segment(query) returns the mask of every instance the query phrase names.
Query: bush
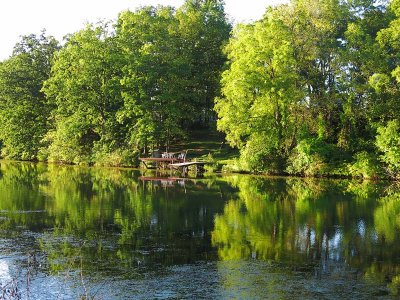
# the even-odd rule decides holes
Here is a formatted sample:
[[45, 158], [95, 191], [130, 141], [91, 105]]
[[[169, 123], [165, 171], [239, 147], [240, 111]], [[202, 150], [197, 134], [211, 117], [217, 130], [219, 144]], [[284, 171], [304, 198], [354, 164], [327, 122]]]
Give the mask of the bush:
[[245, 165], [244, 167], [240, 158], [233, 158], [235, 159], [231, 159], [226, 165], [222, 166], [222, 168], [221, 172], [224, 173], [234, 173], [249, 172], [250, 170], [249, 171]]
[[284, 170], [285, 163], [285, 159], [279, 154], [278, 150], [268, 149], [264, 149], [260, 151], [254, 151], [251, 147], [247, 147], [241, 151], [240, 162], [239, 164], [242, 168], [242, 170], [249, 170], [252, 172], [260, 173], [277, 174], [282, 174]]
[[389, 174], [394, 177], [398, 177], [400, 170], [400, 142], [399, 125], [397, 120], [393, 120], [388, 122], [386, 126], [382, 126], [378, 127], [377, 131], [378, 133], [376, 137], [376, 144], [377, 148], [381, 151], [382, 155], [380, 156], [380, 160], [386, 164]]
[[211, 153], [210, 153], [205, 157], [205, 161], [209, 164], [206, 164], [204, 167], [206, 173], [214, 173], [220, 170], [221, 170], [222, 167], [221, 166], [216, 159], [215, 159]]
[[341, 165], [344, 159], [346, 159], [346, 154], [334, 145], [325, 142], [319, 138], [308, 138], [301, 140], [291, 153], [288, 160], [286, 171], [290, 174], [294, 175], [313, 176], [342, 175]]
[[351, 164], [348, 165], [348, 170], [350, 175], [354, 177], [361, 177], [365, 178], [374, 179], [381, 177], [383, 172], [378, 160], [375, 154], [373, 154], [363, 151], [354, 155], [355, 161]]
[[92, 161], [93, 159], [95, 165], [104, 166], [132, 166], [136, 167], [139, 166], [139, 152], [134, 150], [123, 147], [119, 148], [113, 147], [112, 145], [104, 144], [100, 142], [96, 142], [93, 151], [93, 156]]

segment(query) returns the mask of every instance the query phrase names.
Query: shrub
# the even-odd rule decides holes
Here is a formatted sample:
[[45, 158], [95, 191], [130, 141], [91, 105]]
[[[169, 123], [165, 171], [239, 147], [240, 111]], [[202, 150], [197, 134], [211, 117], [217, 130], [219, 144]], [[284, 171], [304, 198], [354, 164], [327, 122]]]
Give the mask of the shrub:
[[301, 140], [298, 144], [294, 149], [289, 157], [288, 161], [288, 165], [286, 170], [289, 174], [298, 175], [312, 176], [321, 175], [326, 173], [328, 167], [326, 162], [325, 157], [329, 151], [326, 149], [327, 145], [317, 138], [306, 138], [308, 139]]
[[136, 167], [139, 166], [139, 152], [132, 149], [126, 148], [125, 147], [117, 148], [110, 145], [101, 143], [102, 142], [96, 142], [93, 151], [93, 160], [95, 163], [95, 165], [104, 166], [132, 166]]
[[348, 170], [351, 176], [356, 177], [370, 178], [371, 179], [378, 178], [382, 176], [382, 169], [377, 158], [375, 154], [370, 153], [363, 151], [354, 155], [355, 159], [353, 163], [348, 165]]
[[398, 177], [400, 170], [400, 142], [399, 125], [397, 120], [393, 120], [388, 122], [386, 126], [382, 126], [378, 127], [377, 131], [378, 133], [376, 137], [376, 144], [377, 148], [381, 151], [382, 155], [380, 156], [380, 160], [386, 164], [389, 174], [394, 177]]
[[219, 170], [221, 170], [221, 166], [218, 162], [213, 156], [210, 152], [205, 158], [205, 161], [209, 164], [207, 164], [204, 166], [206, 173], [214, 173]]

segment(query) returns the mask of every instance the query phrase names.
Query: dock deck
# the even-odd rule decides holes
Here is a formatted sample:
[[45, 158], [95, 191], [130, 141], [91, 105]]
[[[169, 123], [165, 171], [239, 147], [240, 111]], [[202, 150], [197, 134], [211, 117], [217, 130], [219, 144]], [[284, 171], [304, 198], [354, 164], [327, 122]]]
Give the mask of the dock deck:
[[168, 165], [176, 163], [181, 163], [185, 160], [176, 157], [164, 158], [147, 157], [145, 158], [139, 158], [139, 160], [147, 167], [145, 168], [149, 168], [149, 165], [148, 167], [147, 162], [153, 162], [156, 164], [156, 168], [164, 168], [164, 169], [168, 167]]
[[168, 169], [174, 170], [173, 169], [181, 171], [183, 175], [187, 175], [189, 166], [195, 166], [195, 171], [200, 174], [204, 172], [204, 166], [208, 163], [203, 161], [186, 161], [186, 155], [187, 151], [183, 153], [182, 152], [177, 157], [176, 154], [180, 152], [172, 153], [164, 153], [162, 157], [150, 157], [138, 158], [144, 164], [146, 168], [152, 167], [146, 163], [155, 163], [155, 167], [158, 169], [165, 169], [170, 168]]

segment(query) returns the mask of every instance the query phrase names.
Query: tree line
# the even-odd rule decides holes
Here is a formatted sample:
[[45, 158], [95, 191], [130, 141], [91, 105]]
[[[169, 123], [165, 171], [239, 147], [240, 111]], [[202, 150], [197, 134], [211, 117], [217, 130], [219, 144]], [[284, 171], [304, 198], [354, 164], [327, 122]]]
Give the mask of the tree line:
[[178, 9], [163, 6], [142, 8], [120, 13], [116, 21], [89, 25], [68, 37], [62, 46], [53, 38], [43, 34], [26, 36], [17, 44], [11, 57], [0, 63], [0, 144], [2, 157], [16, 159], [116, 165], [133, 165], [139, 154], [184, 139], [190, 129], [200, 126], [212, 128], [215, 123], [231, 146], [240, 149], [240, 157], [228, 166], [233, 170], [312, 176], [326, 176], [397, 177], [400, 172], [400, 41], [400, 1], [348, 0], [293, 0], [289, 3], [267, 8], [263, 18], [249, 24], [238, 24], [233, 27], [226, 17], [223, 0], [188, 0]]

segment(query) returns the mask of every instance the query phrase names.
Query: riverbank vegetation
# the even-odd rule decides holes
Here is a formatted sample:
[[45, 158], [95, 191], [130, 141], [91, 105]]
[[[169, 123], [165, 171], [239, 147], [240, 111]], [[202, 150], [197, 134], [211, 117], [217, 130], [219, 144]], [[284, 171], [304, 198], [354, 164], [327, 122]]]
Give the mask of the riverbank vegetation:
[[146, 7], [121, 13], [115, 22], [92, 24], [68, 36], [63, 45], [44, 34], [23, 37], [10, 58], [0, 63], [0, 144], [2, 158], [107, 165], [136, 165], [138, 157], [158, 148], [168, 148], [185, 140], [194, 128], [204, 128], [210, 132], [216, 128], [225, 134], [227, 142], [241, 153], [226, 166], [226, 170], [309, 176], [347, 176], [371, 178], [389, 177], [398, 179], [400, 172], [400, 36], [400, 1], [374, 1], [298, 0], [266, 9], [263, 19], [247, 24], [231, 24], [225, 15], [223, 0], [187, 0], [184, 5], [176, 10], [170, 7]]

